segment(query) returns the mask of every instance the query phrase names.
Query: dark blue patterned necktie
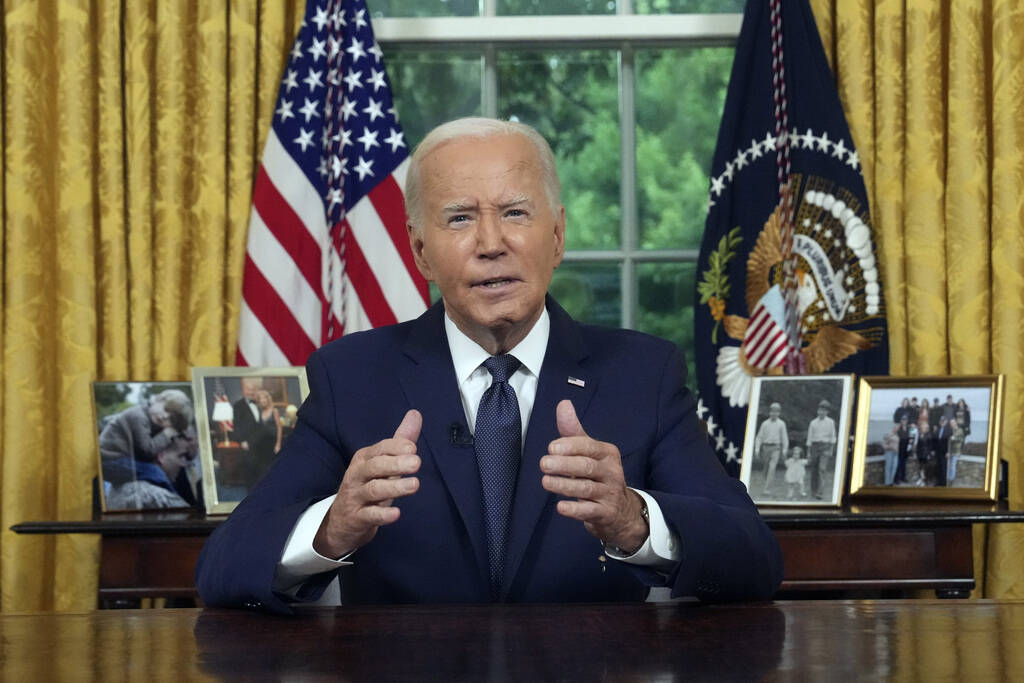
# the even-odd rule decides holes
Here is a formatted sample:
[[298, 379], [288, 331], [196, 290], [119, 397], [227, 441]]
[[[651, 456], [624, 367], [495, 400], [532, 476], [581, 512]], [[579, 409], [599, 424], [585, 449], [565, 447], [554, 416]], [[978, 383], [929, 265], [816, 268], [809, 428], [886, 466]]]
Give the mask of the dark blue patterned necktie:
[[491, 598], [496, 601], [500, 596], [505, 550], [511, 507], [521, 452], [521, 419], [517, 396], [507, 380], [521, 364], [515, 357], [505, 354], [487, 359], [483, 364], [492, 375], [492, 383], [482, 396], [477, 413], [475, 433], [475, 449], [482, 486], [488, 552]]

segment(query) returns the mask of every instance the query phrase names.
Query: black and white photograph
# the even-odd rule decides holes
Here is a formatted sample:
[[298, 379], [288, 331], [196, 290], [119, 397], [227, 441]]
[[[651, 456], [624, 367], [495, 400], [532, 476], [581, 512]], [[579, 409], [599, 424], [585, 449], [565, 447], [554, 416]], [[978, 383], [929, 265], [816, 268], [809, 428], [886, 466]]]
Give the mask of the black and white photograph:
[[851, 493], [875, 495], [945, 497], [989, 497], [994, 488], [998, 460], [993, 453], [999, 411], [1002, 384], [999, 376], [920, 378], [865, 377], [861, 380]]
[[206, 368], [192, 368], [193, 386], [196, 396], [199, 442], [205, 485], [205, 506], [208, 513], [215, 514], [228, 513], [241, 501], [271, 467], [284, 441], [294, 428], [298, 409], [308, 392], [304, 367], [270, 368], [220, 367]]
[[754, 379], [746, 429], [740, 477], [757, 505], [839, 506], [843, 489], [852, 400], [853, 375], [798, 376], [762, 377]]
[[92, 383], [98, 441], [100, 498], [102, 510], [106, 512], [203, 507], [200, 461], [191, 384], [185, 382], [100, 381]]

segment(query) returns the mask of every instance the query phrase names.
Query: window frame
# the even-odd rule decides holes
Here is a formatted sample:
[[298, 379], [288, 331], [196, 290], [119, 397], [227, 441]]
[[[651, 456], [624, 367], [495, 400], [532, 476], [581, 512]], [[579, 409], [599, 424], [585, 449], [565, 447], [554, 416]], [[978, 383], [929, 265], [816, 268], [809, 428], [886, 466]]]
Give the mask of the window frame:
[[566, 250], [565, 263], [603, 262], [620, 264], [620, 326], [635, 330], [638, 301], [637, 265], [643, 263], [696, 263], [700, 249], [643, 249], [639, 247], [639, 224], [637, 203], [635, 88], [634, 51], [638, 48], [661, 47], [735, 47], [744, 15], [737, 13], [709, 14], [631, 14], [631, 2], [619, 2], [617, 15], [496, 16], [495, 0], [482, 0], [481, 17], [375, 18], [372, 22], [377, 41], [385, 50], [388, 46], [438, 48], [448, 45], [481, 47], [481, 111], [484, 116], [497, 116], [497, 54], [502, 49], [529, 49], [601, 48], [617, 50], [619, 57], [620, 191], [621, 219], [619, 248], [606, 250]]

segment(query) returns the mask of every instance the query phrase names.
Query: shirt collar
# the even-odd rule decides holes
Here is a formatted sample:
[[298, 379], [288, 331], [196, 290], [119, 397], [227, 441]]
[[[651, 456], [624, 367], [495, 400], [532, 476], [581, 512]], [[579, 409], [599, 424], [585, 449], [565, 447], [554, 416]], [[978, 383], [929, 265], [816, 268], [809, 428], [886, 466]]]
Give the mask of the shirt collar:
[[[491, 355], [461, 331], [445, 311], [444, 322], [450, 352], [455, 370], [457, 382], [461, 385]], [[545, 307], [537, 321], [524, 339], [508, 352], [519, 360], [525, 370], [538, 378], [546, 351], [550, 329], [550, 320], [548, 312]]]

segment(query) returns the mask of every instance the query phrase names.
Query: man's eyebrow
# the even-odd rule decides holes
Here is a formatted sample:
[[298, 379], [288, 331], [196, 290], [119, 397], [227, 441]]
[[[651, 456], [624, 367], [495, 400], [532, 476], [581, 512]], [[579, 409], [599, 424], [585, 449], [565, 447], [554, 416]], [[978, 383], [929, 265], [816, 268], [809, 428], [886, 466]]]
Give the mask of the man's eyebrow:
[[475, 203], [459, 201], [442, 206], [442, 211], [447, 212], [463, 212], [476, 209], [477, 207]]
[[501, 209], [510, 208], [518, 205], [530, 203], [530, 198], [526, 195], [516, 195], [516, 196], [500, 201], [498, 205]]

